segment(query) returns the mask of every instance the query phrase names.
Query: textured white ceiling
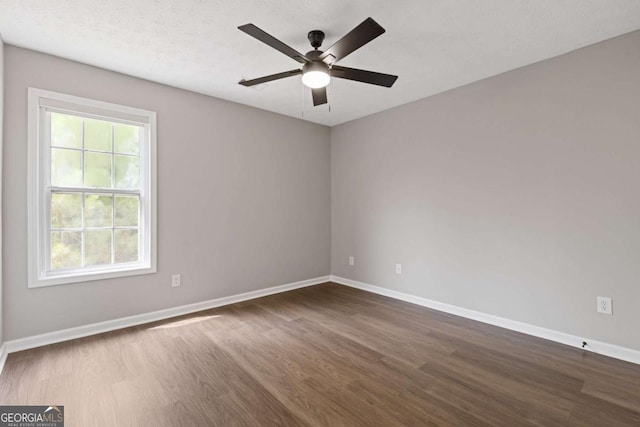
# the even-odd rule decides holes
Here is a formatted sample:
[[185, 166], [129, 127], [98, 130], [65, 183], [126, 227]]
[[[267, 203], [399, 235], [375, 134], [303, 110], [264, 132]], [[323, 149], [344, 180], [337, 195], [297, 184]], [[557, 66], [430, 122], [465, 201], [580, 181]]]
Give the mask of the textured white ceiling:
[[[243, 0], [239, 1], [205, 0], [0, 0], [0, 32], [7, 43], [63, 57], [139, 77], [327, 125], [339, 124], [551, 57], [640, 28], [640, 0], [363, 0], [354, 1], [336, 0]], [[388, 31], [342, 61], [340, 65], [399, 75], [397, 83], [390, 89], [334, 78], [328, 88], [329, 105], [312, 107], [309, 89], [304, 90], [298, 76], [253, 88], [247, 88], [236, 84], [242, 78], [253, 78], [297, 68], [299, 64], [238, 30], [237, 25], [252, 23], [303, 53], [311, 49], [306, 38], [308, 30], [319, 29], [326, 33], [325, 49], [370, 15]]]

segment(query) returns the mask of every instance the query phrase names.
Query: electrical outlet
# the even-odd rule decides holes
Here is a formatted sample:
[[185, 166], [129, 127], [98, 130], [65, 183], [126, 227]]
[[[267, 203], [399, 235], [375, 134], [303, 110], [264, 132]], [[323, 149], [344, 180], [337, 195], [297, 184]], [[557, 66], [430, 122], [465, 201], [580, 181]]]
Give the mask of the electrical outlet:
[[402, 273], [402, 265], [398, 263], [397, 265], [396, 263], [395, 271], [397, 275], [401, 275]]
[[598, 296], [597, 299], [597, 312], [605, 314], [612, 315], [612, 299], [608, 297], [602, 297]]
[[354, 266], [355, 264], [355, 260], [353, 256], [350, 256], [349, 259], [349, 264], [350, 266]]
[[175, 274], [171, 276], [171, 286], [173, 287], [177, 287], [181, 286], [181, 275], [179, 274]]

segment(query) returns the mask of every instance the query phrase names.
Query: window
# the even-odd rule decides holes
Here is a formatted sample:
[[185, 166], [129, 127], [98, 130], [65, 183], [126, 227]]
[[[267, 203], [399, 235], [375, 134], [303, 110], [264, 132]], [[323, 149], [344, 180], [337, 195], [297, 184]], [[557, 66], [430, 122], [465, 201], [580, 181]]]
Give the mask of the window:
[[156, 272], [155, 216], [156, 206], [155, 179], [155, 113], [149, 111], [36, 89], [29, 87], [29, 288]]

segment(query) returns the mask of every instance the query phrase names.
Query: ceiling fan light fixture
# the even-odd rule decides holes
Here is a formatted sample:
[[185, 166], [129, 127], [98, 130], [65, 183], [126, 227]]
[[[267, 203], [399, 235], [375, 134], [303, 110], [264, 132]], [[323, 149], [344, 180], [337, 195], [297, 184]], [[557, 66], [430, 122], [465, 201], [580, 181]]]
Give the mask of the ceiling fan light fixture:
[[302, 67], [303, 74], [302, 75], [302, 81], [304, 85], [310, 88], [315, 89], [326, 87], [330, 82], [330, 77], [328, 71], [327, 66], [322, 63], [318, 62], [310, 62]]
[[326, 72], [320, 71], [311, 71], [303, 74], [302, 79], [303, 84], [308, 87], [313, 89], [320, 88], [324, 87], [328, 85], [330, 81], [330, 77]]

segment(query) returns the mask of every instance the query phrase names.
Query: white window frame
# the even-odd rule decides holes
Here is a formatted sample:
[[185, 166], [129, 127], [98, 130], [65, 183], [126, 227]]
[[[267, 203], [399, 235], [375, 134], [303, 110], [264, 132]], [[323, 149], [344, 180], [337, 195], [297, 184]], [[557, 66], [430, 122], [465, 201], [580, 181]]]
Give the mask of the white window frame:
[[[34, 88], [28, 88], [28, 262], [28, 287], [32, 288], [153, 273], [157, 272], [157, 229], [156, 150], [156, 113], [151, 111]], [[46, 118], [46, 112], [59, 112], [87, 117], [133, 124], [142, 126], [145, 130], [140, 152], [141, 185], [140, 190], [140, 222], [139, 226], [141, 258], [139, 262], [107, 265], [66, 270], [51, 270], [47, 264], [49, 258], [50, 202], [51, 188], [50, 158], [51, 148], [49, 131]], [[86, 192], [94, 191], [87, 187]]]

